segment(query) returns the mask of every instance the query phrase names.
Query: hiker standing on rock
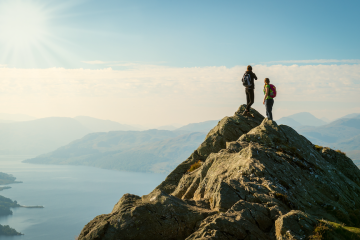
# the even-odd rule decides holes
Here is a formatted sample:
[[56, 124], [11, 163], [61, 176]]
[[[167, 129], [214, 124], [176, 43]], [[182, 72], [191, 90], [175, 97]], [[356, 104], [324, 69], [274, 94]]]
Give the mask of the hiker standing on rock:
[[273, 120], [272, 114], [272, 110], [274, 102], [274, 99], [273, 99], [276, 95], [276, 89], [274, 85], [270, 84], [270, 82], [269, 78], [265, 78], [264, 83], [265, 83], [264, 88], [263, 90], [265, 95], [264, 97], [263, 104], [265, 104], [266, 111], [266, 115], [269, 120]]
[[247, 105], [244, 112], [243, 111], [243, 115], [249, 115], [251, 116], [250, 112], [250, 108], [251, 106], [254, 102], [254, 91], [255, 87], [254, 84], [254, 80], [257, 80], [257, 76], [252, 71], [252, 66], [248, 65], [247, 68], [247, 70], [244, 75], [242, 79], [243, 85], [245, 86], [245, 90], [247, 102]]

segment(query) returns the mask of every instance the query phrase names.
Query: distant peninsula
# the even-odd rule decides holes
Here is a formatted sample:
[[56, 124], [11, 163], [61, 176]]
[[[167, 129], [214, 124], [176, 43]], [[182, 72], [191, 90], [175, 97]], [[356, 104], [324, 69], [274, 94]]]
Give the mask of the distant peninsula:
[[[29, 208], [43, 208], [43, 206], [23, 206], [17, 203], [17, 201], [14, 201], [10, 199], [0, 195], [0, 216], [5, 216], [12, 215], [13, 213], [10, 208], [20, 207]], [[13, 175], [0, 172], [0, 185], [5, 185], [15, 183], [23, 183], [19, 181], [16, 181], [16, 177], [13, 176]], [[0, 236], [10, 236], [23, 235], [22, 233], [18, 232], [14, 229], [7, 225], [1, 225], [0, 223]], [[0, 186], [0, 191], [2, 190], [12, 188], [8, 186], [2, 186], [1, 188]]]
[[7, 225], [1, 225], [0, 223], [0, 236], [12, 236], [23, 235], [22, 233], [18, 232], [14, 229]]
[[[15, 182], [16, 178], [10, 174], [8, 174], [0, 172], [0, 185], [5, 185], [15, 183], [23, 183], [20, 181], [16, 181]], [[0, 187], [3, 188], [0, 190], [2, 190], [10, 187]]]
[[206, 133], [198, 132], [172, 131], [151, 129], [146, 131], [118, 131], [91, 133], [80, 139], [72, 142], [52, 152], [38, 156], [34, 158], [25, 160], [23, 162], [39, 164], [76, 165], [81, 165], [124, 171], [163, 173], [168, 173], [196, 148], [206, 138]]
[[4, 187], [0, 187], [0, 191], [7, 189], [10, 189], [12, 187], [6, 186]]

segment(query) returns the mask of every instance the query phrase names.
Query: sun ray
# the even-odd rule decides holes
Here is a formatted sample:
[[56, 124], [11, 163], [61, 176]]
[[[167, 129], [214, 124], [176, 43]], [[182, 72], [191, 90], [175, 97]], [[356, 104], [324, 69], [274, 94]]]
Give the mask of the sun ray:
[[[34, 67], [40, 66], [47, 67], [52, 67], [62, 65], [60, 62], [71, 62], [71, 59], [74, 59], [74, 53], [67, 51], [65, 47], [61, 47], [65, 42], [68, 46], [70, 42], [53, 29], [52, 20], [56, 19], [58, 20], [62, 18], [61, 12], [82, 2], [81, 0], [67, 1], [67, 0], [54, 4], [47, 1], [21, 0], [0, 1], [0, 42], [1, 60], [0, 64], [6, 64], [9, 66]], [[64, 31], [68, 31], [68, 28], [63, 28]]]

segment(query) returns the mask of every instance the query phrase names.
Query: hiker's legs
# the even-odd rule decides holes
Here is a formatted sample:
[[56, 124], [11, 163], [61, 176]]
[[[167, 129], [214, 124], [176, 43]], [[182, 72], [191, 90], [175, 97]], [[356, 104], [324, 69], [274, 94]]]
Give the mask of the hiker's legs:
[[247, 102], [246, 111], [250, 111], [250, 108], [251, 106], [254, 102], [254, 89], [250, 89], [246, 88], [245, 92], [246, 91]]
[[269, 120], [273, 120], [272, 113], [272, 109], [274, 102], [274, 100], [272, 99], [266, 99], [265, 102], [266, 111], [266, 115]]

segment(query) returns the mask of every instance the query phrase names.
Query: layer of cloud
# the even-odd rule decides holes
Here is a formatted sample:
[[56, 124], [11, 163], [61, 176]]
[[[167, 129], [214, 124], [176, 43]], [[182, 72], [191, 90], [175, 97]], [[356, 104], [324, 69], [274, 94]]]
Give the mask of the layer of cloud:
[[[232, 68], [220, 67], [203, 67], [179, 68], [149, 65], [139, 65], [131, 70], [115, 70], [111, 68], [106, 68], [97, 70], [53, 68], [45, 69], [30, 69], [0, 68], [1, 77], [0, 81], [2, 94], [18, 95], [16, 94], [26, 95], [37, 94], [71, 96], [88, 96], [99, 97], [103, 96], [144, 97], [149, 96], [164, 97], [177, 95], [193, 98], [220, 96], [224, 98], [237, 96], [242, 87], [240, 82], [245, 66], [237, 66]], [[295, 97], [301, 97], [310, 100], [329, 100], [338, 98], [342, 101], [351, 101], [357, 99], [360, 88], [360, 65], [320, 65], [292, 66], [276, 65], [270, 66], [258, 65], [254, 67], [254, 72], [262, 79], [269, 77], [274, 84], [278, 87], [281, 98], [285, 100], [289, 100]], [[257, 85], [260, 90], [263, 83], [261, 79]]]
[[[185, 122], [178, 118], [198, 114], [192, 121], [218, 119], [232, 111], [244, 100], [244, 89], [241, 84], [241, 79], [246, 66], [226, 67], [202, 67], [180, 68], [151, 65], [141, 65], [131, 64], [133, 68], [125, 70], [115, 70], [111, 68], [106, 68], [97, 70], [85, 69], [66, 69], [62, 68], [32, 69], [0, 68], [0, 99], [3, 104], [3, 113], [8, 108], [16, 108], [18, 112], [40, 116], [34, 112], [46, 109], [47, 113], [53, 115], [79, 114], [81, 110], [88, 109], [80, 114], [90, 114], [94, 110], [93, 116], [110, 116], [121, 115], [123, 120], [125, 115], [127, 122], [134, 122], [132, 115], [141, 118], [138, 112], [148, 113], [163, 112], [170, 115], [164, 123]], [[256, 107], [261, 106], [263, 79], [267, 76], [278, 89], [277, 104], [287, 102], [303, 102], [313, 109], [314, 102], [340, 102], [345, 105], [359, 101], [360, 83], [360, 64], [343, 64], [341, 65], [308, 65], [302, 66], [294, 65], [290, 66], [278, 65], [256, 65], [252, 67], [259, 78], [256, 84]], [[155, 114], [142, 121], [148, 121], [153, 117], [153, 122], [157, 121]], [[22, 108], [27, 109], [31, 108], [33, 112], [25, 112]], [[191, 108], [191, 113], [186, 111]], [[206, 116], [201, 112], [206, 112]]]
[[95, 60], [93, 61], [81, 61], [84, 63], [94, 65], [99, 64], [103, 64], [107, 63], [99, 60]]
[[317, 64], [326, 63], [324, 64], [333, 63], [341, 63], [356, 64], [360, 64], [360, 59], [345, 59], [341, 60], [335, 59], [315, 59], [311, 60], [291, 60], [275, 61], [271, 61], [267, 63], [272, 64], [276, 63], [281, 64], [296, 64], [294, 63], [303, 64]]

